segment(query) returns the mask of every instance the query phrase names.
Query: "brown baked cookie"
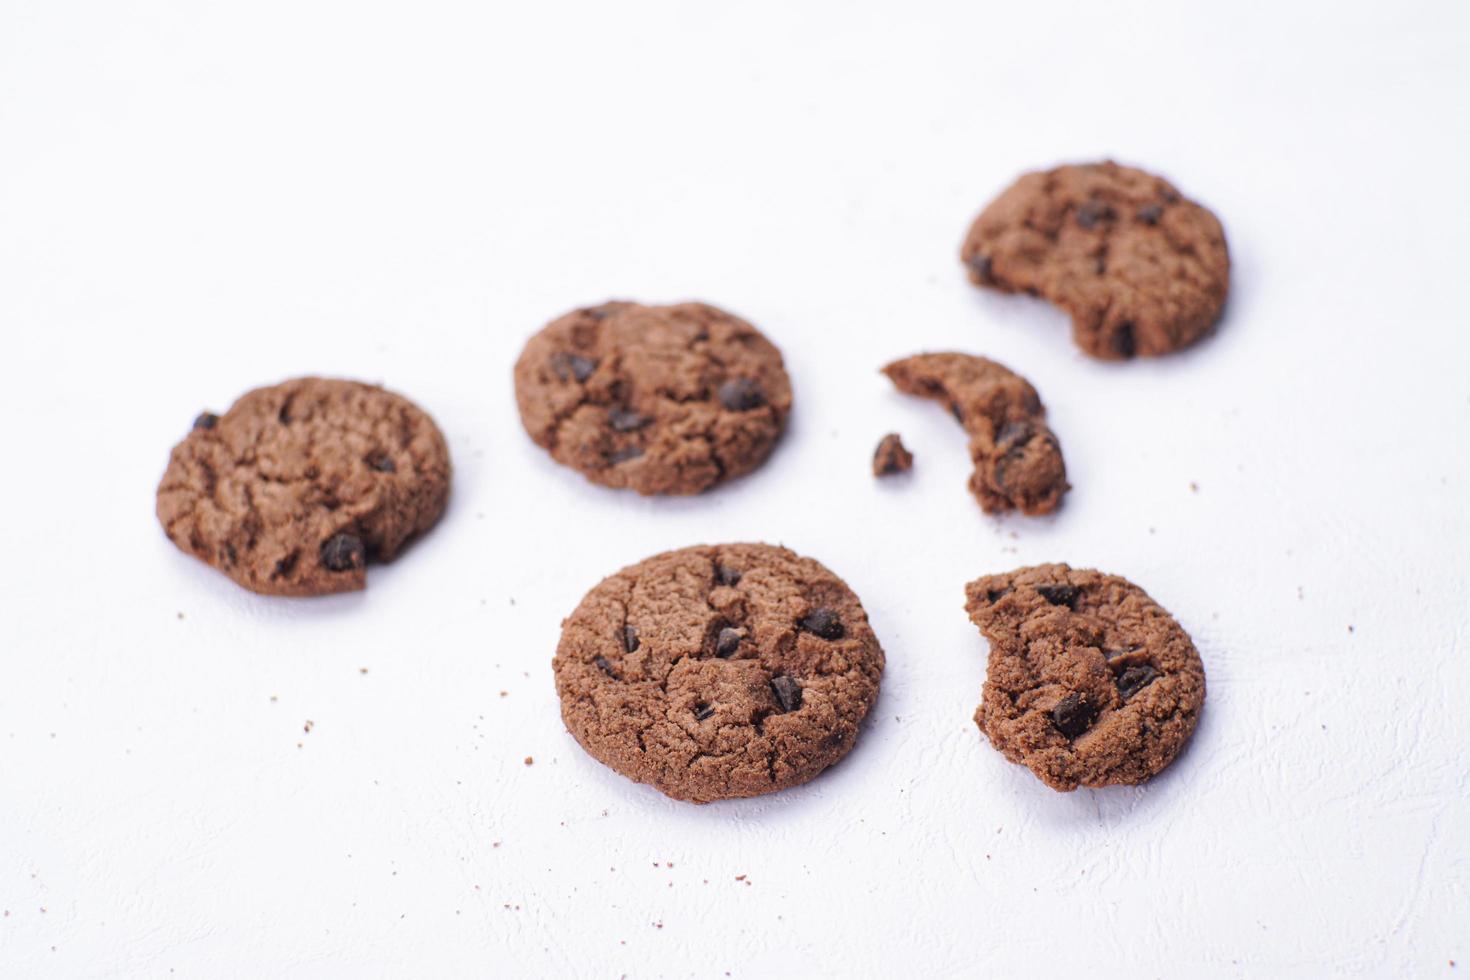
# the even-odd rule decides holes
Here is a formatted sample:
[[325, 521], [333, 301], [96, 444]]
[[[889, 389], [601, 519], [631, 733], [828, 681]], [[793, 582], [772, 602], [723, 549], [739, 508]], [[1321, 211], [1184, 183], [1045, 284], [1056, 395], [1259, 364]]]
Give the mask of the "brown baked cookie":
[[175, 447], [157, 493], [156, 513], [176, 546], [221, 570], [245, 588], [262, 594], [307, 596], [363, 589], [368, 561], [391, 561], [409, 539], [433, 526], [446, 507], [451, 473], [447, 445], [432, 419], [407, 399], [377, 387], [350, 381], [303, 378], [245, 393], [224, 415], [200, 414], [188, 436]]
[[779, 350], [746, 321], [701, 302], [658, 306], [611, 302], [572, 312], [552, 322], [528, 341], [514, 369], [516, 396], [523, 423], [531, 438], [560, 462], [578, 470], [593, 482], [646, 494], [694, 494], [754, 469], [766, 459], [781, 433], [792, 405], [792, 391]]
[[1068, 487], [1059, 443], [1045, 421], [1045, 410], [1034, 388], [1025, 379], [991, 360], [957, 352], [917, 354], [887, 365], [883, 371], [903, 393], [934, 399], [946, 405], [970, 435], [969, 449], [975, 468], [970, 480], [971, 489], [986, 513], [1000, 513], [1016, 508], [1029, 516], [1054, 512]]
[[691, 547], [660, 554], [617, 572], [594, 587], [564, 623], [553, 666], [564, 720], [573, 737], [596, 759], [635, 781], [649, 783], [672, 798], [700, 802], [764, 794], [806, 782], [852, 749], [862, 721], [877, 695], [885, 657], [857, 596], [824, 565], [782, 548], [759, 543]]
[[987, 677], [975, 721], [996, 748], [1056, 790], [1140, 783], [1157, 774], [1175, 758], [1194, 731], [1206, 695], [1204, 669], [1191, 639], [1169, 613], [1135, 585], [1120, 577], [1053, 563], [980, 578], [966, 586], [967, 612], [990, 643]]
[[1089, 355], [1108, 360], [1165, 354], [1185, 347], [1211, 331], [1221, 314], [1228, 290], [1230, 263], [1223, 229], [1211, 211], [1182, 197], [1168, 181], [1139, 170], [1106, 162], [1025, 174], [990, 204], [973, 223], [960, 252], [972, 280], [979, 285], [1042, 296], [1071, 315], [1076, 343]]
[[872, 465], [873, 476], [880, 477], [905, 473], [912, 469], [913, 461], [912, 453], [905, 447], [899, 433], [887, 433], [880, 441], [875, 450]]

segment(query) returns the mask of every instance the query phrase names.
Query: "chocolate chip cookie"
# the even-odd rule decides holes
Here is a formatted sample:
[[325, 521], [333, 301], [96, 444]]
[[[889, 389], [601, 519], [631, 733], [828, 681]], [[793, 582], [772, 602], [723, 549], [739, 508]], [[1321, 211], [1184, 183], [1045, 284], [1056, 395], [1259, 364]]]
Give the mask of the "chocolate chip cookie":
[[179, 548], [218, 568], [248, 590], [271, 595], [309, 596], [363, 589], [367, 562], [392, 560], [408, 540], [430, 528], [445, 510], [452, 471], [445, 439], [431, 418], [407, 399], [378, 387], [350, 381], [304, 378], [247, 392], [224, 415], [200, 414], [187, 437], [175, 447], [157, 493], [156, 512], [168, 535]]
[[783, 429], [792, 404], [792, 391], [779, 350], [748, 322], [709, 305], [696, 303], [656, 306], [613, 302], [572, 312], [547, 325], [527, 343], [515, 367], [516, 396], [523, 424], [531, 438], [560, 462], [581, 472], [591, 481], [614, 488], [631, 488], [641, 494], [695, 494], [756, 468], [767, 458]]
[[611, 576], [593, 588], [564, 623], [553, 665], [564, 720], [571, 733], [590, 755], [631, 779], [650, 784], [672, 798], [701, 802], [771, 793], [809, 780], [848, 753], [878, 692], [885, 657], [860, 602], [844, 582], [818, 562], [764, 543], [691, 547], [656, 555]]
[[1090, 356], [1111, 360], [1166, 354], [1188, 346], [1212, 330], [1226, 302], [1230, 264], [1223, 228], [1212, 212], [1182, 196], [1168, 181], [1140, 170], [1105, 162], [1025, 174], [989, 205], [973, 223], [960, 251], [972, 280], [979, 285], [1042, 296], [1071, 315], [1075, 341]]
[[970, 436], [969, 451], [975, 466], [969, 486], [987, 514], [1017, 509], [1030, 516], [1054, 512], [1069, 486], [1058, 440], [1045, 422], [1045, 410], [1034, 388], [1023, 378], [996, 362], [967, 354], [948, 352], [915, 355], [889, 364], [882, 370], [900, 391], [945, 403]]
[[975, 722], [996, 748], [1056, 790], [1141, 783], [1163, 770], [1178, 754], [1195, 729], [1206, 696], [1204, 669], [1191, 639], [1171, 615], [1134, 584], [1115, 576], [1053, 563], [980, 578], [966, 586], [967, 612], [990, 643], [988, 672]]

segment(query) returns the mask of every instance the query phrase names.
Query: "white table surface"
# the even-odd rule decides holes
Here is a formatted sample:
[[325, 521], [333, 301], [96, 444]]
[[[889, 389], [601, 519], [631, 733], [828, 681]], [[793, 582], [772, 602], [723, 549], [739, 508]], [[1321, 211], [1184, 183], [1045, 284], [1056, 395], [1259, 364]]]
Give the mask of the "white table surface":
[[[36, 976], [1196, 976], [1449, 975], [1470, 971], [1470, 517], [1470, 333], [1466, 330], [1468, 7], [1452, 3], [1043, 4], [250, 2], [0, 2], [0, 515], [0, 975]], [[561, 619], [604, 574], [665, 548], [733, 539], [781, 542], [828, 563], [860, 593], [889, 657], [880, 702], [852, 755], [810, 785], [762, 799], [698, 807], [672, 802], [591, 762], [562, 729], [549, 666]], [[152, 515], [156, 480], [194, 415], [256, 385], [311, 371], [387, 382], [437, 416], [457, 464], [452, 506], [439, 528], [355, 596], [299, 601], [254, 597], [169, 545]], [[749, 317], [784, 349], [797, 394], [791, 430], [764, 470], [700, 499], [646, 500], [597, 488], [550, 462], [519, 429], [509, 373], [524, 338], [566, 308], [611, 297], [708, 299]], [[1149, 786], [1057, 795], [984, 744], [970, 719], [983, 681], [984, 645], [962, 611], [962, 584], [977, 575], [1050, 559], [1100, 567], [1140, 582], [1192, 632], [1208, 669], [1209, 702], [1188, 752]], [[972, 215], [1022, 169], [1108, 155], [1154, 167], [1223, 216], [1235, 262], [1231, 306], [1218, 336], [1186, 354], [1148, 363], [1101, 365], [1075, 352], [1063, 315], [1036, 301], [980, 293], [964, 281], [956, 247]], [[993, 356], [1029, 376], [1047, 401], [1075, 488], [1054, 519], [985, 518], [967, 493], [964, 437], [941, 409], [894, 394], [876, 368], [922, 348]], [[913, 479], [879, 485], [867, 472], [874, 442], [898, 428], [918, 455]]]

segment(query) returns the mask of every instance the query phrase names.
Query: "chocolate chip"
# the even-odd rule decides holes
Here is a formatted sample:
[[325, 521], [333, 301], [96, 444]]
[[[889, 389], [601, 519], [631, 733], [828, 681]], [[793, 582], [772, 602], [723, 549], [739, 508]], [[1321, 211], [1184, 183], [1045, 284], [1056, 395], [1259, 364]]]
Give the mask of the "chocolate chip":
[[781, 675], [772, 679], [770, 685], [782, 712], [789, 712], [797, 710], [802, 705], [802, 691], [800, 686], [792, 677]]
[[392, 458], [386, 454], [379, 454], [371, 459], [369, 463], [370, 467], [378, 472], [391, 473], [396, 472], [396, 465]]
[[749, 411], [764, 405], [766, 401], [765, 395], [758, 382], [749, 378], [735, 378], [726, 381], [718, 388], [718, 398], [727, 410], [737, 412]]
[[608, 410], [608, 421], [613, 430], [619, 432], [634, 431], [647, 425], [651, 420], [648, 416], [633, 410], [618, 408]]
[[884, 476], [907, 472], [912, 468], [913, 457], [903, 444], [900, 436], [896, 433], [889, 433], [881, 439], [874, 453], [872, 468], [875, 476]]
[[702, 721], [707, 719], [715, 713], [713, 707], [707, 704], [701, 703], [695, 705], [694, 712], [694, 716], [697, 721]]
[[978, 253], [969, 259], [968, 264], [978, 280], [982, 282], [991, 282], [993, 265], [991, 258]]
[[1054, 605], [1062, 605], [1070, 608], [1074, 606], [1081, 591], [1078, 587], [1068, 584], [1049, 584], [1036, 587], [1038, 593], [1048, 602]]
[[294, 550], [285, 557], [276, 562], [272, 576], [272, 578], [278, 578], [282, 576], [289, 575], [294, 569], [299, 559], [300, 554], [299, 550]]
[[1087, 730], [1091, 725], [1096, 716], [1096, 709], [1076, 693], [1069, 693], [1055, 706], [1051, 713], [1052, 724], [1065, 736], [1073, 739]]
[[550, 366], [560, 380], [565, 381], [573, 379], [578, 382], [585, 382], [593, 373], [597, 366], [597, 361], [581, 355], [559, 352], [552, 355], [550, 359]]
[[740, 629], [727, 627], [719, 630], [714, 650], [715, 656], [721, 658], [728, 658], [738, 651], [739, 647], [745, 636], [745, 632]]
[[1156, 225], [1162, 216], [1163, 212], [1163, 208], [1160, 204], [1154, 203], [1149, 203], [1139, 208], [1135, 214], [1138, 220], [1148, 225]]
[[1117, 328], [1111, 339], [1113, 350], [1122, 358], [1132, 358], [1136, 352], [1136, 342], [1134, 326], [1131, 322], [1124, 322]]
[[1024, 420], [1008, 420], [1002, 424], [995, 437], [996, 448], [1003, 450], [1018, 449], [1023, 445], [1031, 440], [1035, 432], [1034, 427], [1028, 422]]
[[742, 573], [738, 570], [722, 564], [717, 564], [715, 570], [716, 581], [721, 585], [729, 587], [734, 587], [741, 581]]
[[213, 429], [219, 420], [219, 416], [210, 412], [203, 412], [196, 417], [193, 423], [193, 428], [206, 430]]
[[1107, 202], [1094, 199], [1084, 203], [1076, 212], [1076, 222], [1082, 229], [1091, 229], [1101, 222], [1114, 218], [1114, 210]]
[[608, 455], [608, 459], [611, 464], [617, 464], [640, 457], [645, 454], [643, 448], [638, 446], [629, 446], [614, 451]]
[[364, 567], [366, 555], [364, 542], [355, 534], [344, 532], [335, 535], [325, 541], [320, 548], [320, 559], [322, 564], [331, 571], [338, 572]]
[[835, 611], [826, 607], [818, 607], [801, 620], [799, 624], [802, 629], [828, 640], [836, 640], [842, 638], [845, 634], [845, 628]]
[[1150, 665], [1128, 667], [1116, 680], [1120, 697], [1126, 703], [1132, 696], [1152, 682], [1158, 675], [1156, 670]]
[[618, 675], [610, 662], [604, 657], [599, 656], [595, 659], [594, 664], [611, 678], [618, 679]]
[[1012, 587], [1004, 587], [987, 591], [987, 602], [992, 603], [996, 602], [1013, 591]]
[[623, 640], [625, 651], [630, 652], [636, 651], [640, 645], [640, 639], [636, 628], [630, 624], [625, 624], [623, 631]]

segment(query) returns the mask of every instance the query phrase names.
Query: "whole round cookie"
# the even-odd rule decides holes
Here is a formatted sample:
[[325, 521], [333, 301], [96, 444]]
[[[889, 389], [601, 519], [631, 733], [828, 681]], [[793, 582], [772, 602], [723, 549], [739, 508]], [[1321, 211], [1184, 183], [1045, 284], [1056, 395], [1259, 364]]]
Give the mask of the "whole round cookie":
[[659, 554], [614, 574], [593, 588], [564, 623], [553, 665], [564, 720], [570, 732], [590, 755], [631, 779], [650, 784], [670, 797], [699, 803], [773, 792], [811, 779], [851, 750], [878, 690], [885, 657], [859, 600], [844, 582], [818, 562], [764, 543], [692, 547]]
[[1212, 330], [1223, 309], [1228, 290], [1230, 263], [1223, 229], [1211, 211], [1183, 197], [1168, 181], [1140, 170], [1106, 162], [1025, 174], [988, 206], [973, 223], [960, 251], [972, 280], [980, 285], [1041, 296], [1072, 315], [1075, 342], [1089, 355], [1109, 360], [1165, 354], [1187, 346]]
[[1010, 760], [1025, 766], [1055, 790], [1140, 783], [1157, 774], [1176, 757], [1195, 729], [1206, 694], [1204, 667], [1190, 638], [1171, 615], [1137, 586], [1120, 577], [1053, 563], [980, 578], [966, 586], [967, 612], [990, 643], [987, 677], [975, 721], [992, 744]]
[[781, 433], [792, 404], [792, 391], [779, 350], [748, 322], [709, 305], [696, 303], [656, 306], [611, 302], [574, 311], [552, 322], [528, 341], [514, 369], [517, 402], [526, 432], [556, 460], [581, 472], [592, 482], [647, 494], [694, 494], [754, 469], [766, 459]]
[[156, 515], [176, 546], [219, 569], [246, 588], [263, 594], [305, 596], [356, 590], [365, 586], [365, 565], [370, 561], [391, 561], [409, 539], [433, 526], [446, 507], [451, 474], [447, 445], [432, 419], [407, 399], [378, 387], [355, 382], [308, 377], [250, 391], [222, 415], [200, 414], [190, 434], [175, 447], [157, 492]]

